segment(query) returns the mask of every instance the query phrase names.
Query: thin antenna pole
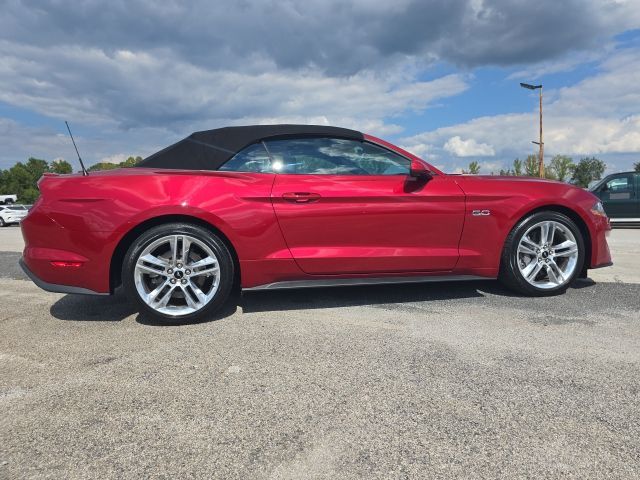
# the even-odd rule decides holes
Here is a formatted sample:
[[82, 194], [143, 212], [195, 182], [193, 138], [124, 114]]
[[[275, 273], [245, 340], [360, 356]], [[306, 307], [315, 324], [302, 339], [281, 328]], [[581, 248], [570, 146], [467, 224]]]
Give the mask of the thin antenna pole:
[[79, 160], [80, 165], [81, 165], [83, 176], [87, 176], [89, 174], [88, 173], [84, 165], [80, 155], [69, 126], [68, 122], [66, 120], [65, 123], [70, 136]]

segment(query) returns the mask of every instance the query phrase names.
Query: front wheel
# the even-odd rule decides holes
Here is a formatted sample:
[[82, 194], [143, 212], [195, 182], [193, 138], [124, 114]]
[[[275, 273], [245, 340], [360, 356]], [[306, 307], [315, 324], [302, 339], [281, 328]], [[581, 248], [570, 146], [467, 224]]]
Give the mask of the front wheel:
[[224, 242], [213, 233], [199, 226], [181, 223], [172, 223], [155, 227], [140, 236], [129, 249], [125, 257], [122, 275], [124, 288], [127, 294], [138, 306], [142, 315], [154, 321], [165, 323], [187, 323], [200, 321], [209, 317], [222, 307], [227, 300], [232, 289], [234, 276], [234, 264], [230, 253]]
[[581, 232], [570, 218], [558, 212], [544, 211], [533, 214], [519, 222], [507, 237], [501, 258], [500, 280], [508, 287], [523, 294], [533, 296], [543, 296], [563, 293], [572, 283], [582, 270], [585, 254], [584, 242]]
[[0, 217], [0, 227], [5, 227], [7, 225], [3, 218]]

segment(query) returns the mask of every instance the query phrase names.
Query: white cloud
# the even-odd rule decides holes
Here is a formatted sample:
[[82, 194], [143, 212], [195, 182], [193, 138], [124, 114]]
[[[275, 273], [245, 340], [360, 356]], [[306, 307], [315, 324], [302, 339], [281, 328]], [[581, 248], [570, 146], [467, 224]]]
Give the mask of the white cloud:
[[459, 136], [456, 136], [449, 138], [442, 148], [448, 152], [459, 157], [482, 156], [493, 156], [495, 153], [494, 149], [489, 145], [485, 143], [479, 143], [472, 139], [464, 140]]
[[[404, 115], [423, 111], [467, 89], [470, 76], [461, 73], [423, 80], [436, 61], [465, 67], [531, 65], [548, 72], [573, 68], [576, 62], [592, 61], [590, 52], [616, 34], [640, 24], [638, 0], [582, 0], [519, 2], [504, 0], [399, 0], [394, 2], [321, 0], [292, 0], [284, 2], [247, 2], [194, 0], [188, 3], [135, 0], [124, 2], [83, 1], [81, 9], [69, 0], [50, 2], [4, 2], [0, 24], [0, 102], [52, 119], [68, 119], [84, 127], [85, 137], [78, 135], [84, 156], [95, 161], [115, 155], [147, 154], [195, 130], [235, 124], [288, 122], [329, 124], [351, 127], [383, 136], [401, 134]], [[629, 150], [638, 142], [634, 134], [637, 94], [616, 84], [615, 75], [608, 79], [611, 90], [627, 92], [621, 98], [608, 95], [610, 113], [590, 111], [590, 97], [602, 94], [603, 87], [597, 84], [556, 91], [549, 114], [576, 122], [549, 124], [549, 149], [571, 145], [576, 149]], [[475, 120], [411, 138], [406, 143], [430, 160], [446, 162], [446, 155], [503, 155], [510, 151], [526, 152], [535, 136], [532, 116], [516, 114]], [[30, 155], [70, 158], [66, 138], [50, 128], [30, 127], [13, 122], [4, 134], [0, 122], [0, 167]], [[589, 131], [596, 124], [599, 130], [578, 142], [576, 124]], [[621, 72], [612, 59], [603, 71]]]
[[[544, 123], [545, 131], [545, 155], [566, 154], [576, 156], [601, 155], [640, 154], [640, 91], [637, 87], [640, 83], [640, 48], [627, 48], [611, 56], [600, 65], [598, 73], [581, 81], [575, 85], [544, 93], [546, 98]], [[452, 166], [456, 164], [455, 158], [468, 151], [470, 156], [482, 156], [482, 149], [464, 148], [468, 145], [487, 145], [506, 166], [515, 158], [536, 152], [538, 147], [530, 143], [538, 138], [537, 111], [527, 113], [515, 113], [481, 117], [459, 124], [436, 129], [403, 139], [403, 144], [412, 152], [429, 151], [436, 160], [447, 162]]]
[[[308, 69], [295, 72], [273, 69], [257, 74], [223, 70], [211, 70], [191, 64], [161, 51], [139, 52], [128, 50], [108, 54], [102, 50], [81, 48], [45, 48], [20, 45], [0, 40], [0, 101], [61, 120], [71, 119], [75, 125], [100, 129], [96, 143], [104, 143], [99, 137], [117, 138], [117, 144], [122, 145], [122, 139], [143, 139], [125, 149], [107, 151], [96, 159], [125, 151], [136, 155], [151, 145], [158, 149], [193, 131], [227, 125], [261, 123], [316, 123], [351, 127], [383, 136], [400, 133], [403, 127], [385, 120], [408, 111], [422, 111], [441, 99], [460, 93], [467, 88], [466, 76], [453, 74], [427, 81], [416, 80], [417, 72], [410, 62], [401, 68], [383, 74], [365, 70], [349, 77], [330, 77], [317, 70]], [[12, 150], [5, 147], [0, 155], [9, 164], [16, 161]], [[46, 154], [50, 157], [63, 154], [57, 148]], [[39, 140], [51, 144], [51, 140], [46, 137]]]
[[139, 125], [175, 125], [217, 121], [244, 121], [248, 118], [301, 117], [316, 118], [322, 116], [334, 124], [336, 118], [381, 120], [385, 116], [395, 115], [408, 110], [422, 111], [436, 100], [460, 93], [467, 88], [464, 76], [454, 74], [428, 81], [418, 81], [410, 63], [384, 74], [364, 71], [348, 77], [330, 77], [317, 70], [307, 69], [294, 72], [272, 69], [256, 74], [225, 70], [212, 70], [189, 63], [164, 51], [150, 51], [144, 52], [118, 51], [111, 55], [101, 50], [81, 48], [50, 48], [30, 47], [0, 41], [0, 56], [4, 57], [0, 69], [0, 101], [28, 108], [45, 115], [59, 118], [70, 117], [97, 124], [113, 124], [128, 127]]

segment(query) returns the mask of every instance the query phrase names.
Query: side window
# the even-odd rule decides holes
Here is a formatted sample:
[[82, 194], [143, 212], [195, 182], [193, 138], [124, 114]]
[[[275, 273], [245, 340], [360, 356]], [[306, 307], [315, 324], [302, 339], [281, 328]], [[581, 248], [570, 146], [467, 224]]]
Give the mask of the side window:
[[362, 143], [363, 152], [357, 159], [358, 164], [372, 175], [408, 175], [410, 171], [410, 167], [411, 161], [386, 149], [370, 143]]
[[220, 167], [218, 170], [223, 171], [252, 172], [261, 173], [272, 173], [272, 171], [269, 157], [262, 143], [258, 143], [247, 147], [233, 156], [233, 157]]
[[631, 192], [634, 190], [633, 183], [633, 178], [630, 176], [619, 176], [611, 179], [606, 182], [603, 186], [602, 190], [607, 191], [611, 193], [616, 193]]
[[369, 175], [408, 175], [410, 167], [410, 160], [385, 149], [369, 143], [351, 140], [334, 138], [297, 138], [295, 139], [273, 140], [265, 142], [273, 161], [273, 170], [280, 173], [295, 174]]

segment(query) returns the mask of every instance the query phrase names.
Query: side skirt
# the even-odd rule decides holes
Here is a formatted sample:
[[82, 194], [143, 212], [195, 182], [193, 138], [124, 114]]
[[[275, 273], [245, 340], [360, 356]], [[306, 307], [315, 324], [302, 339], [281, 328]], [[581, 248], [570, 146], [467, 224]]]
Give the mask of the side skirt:
[[271, 283], [242, 289], [245, 291], [252, 291], [301, 288], [329, 287], [394, 284], [419, 283], [482, 280], [495, 280], [495, 277], [484, 277], [472, 275], [443, 275], [441, 276], [390, 277], [360, 278], [353, 278], [305, 280], [284, 281]]

